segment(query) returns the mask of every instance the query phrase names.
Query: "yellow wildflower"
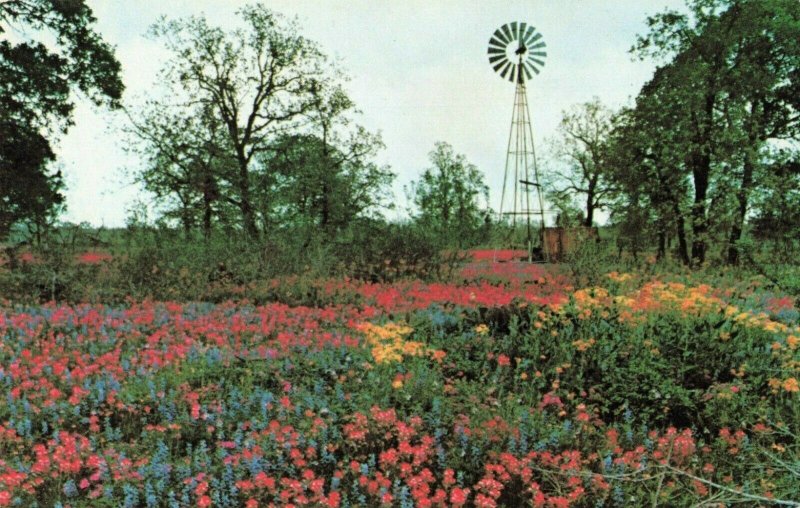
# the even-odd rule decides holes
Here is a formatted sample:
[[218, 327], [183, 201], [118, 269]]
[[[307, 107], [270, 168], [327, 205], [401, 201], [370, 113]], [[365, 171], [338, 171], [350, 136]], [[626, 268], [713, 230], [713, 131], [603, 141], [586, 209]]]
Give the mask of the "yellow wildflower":
[[800, 392], [800, 387], [796, 378], [792, 377], [785, 380], [782, 385], [784, 390], [788, 392]]
[[406, 341], [405, 337], [414, 331], [410, 326], [388, 323], [382, 326], [369, 323], [363, 323], [357, 327], [365, 334], [368, 343], [371, 347], [371, 353], [377, 363], [399, 362], [403, 360], [403, 355], [414, 356], [419, 356], [427, 352], [423, 343], [414, 341]]
[[595, 338], [591, 338], [587, 340], [580, 339], [573, 341], [572, 344], [577, 350], [582, 352], [587, 350], [593, 346], [596, 342]]

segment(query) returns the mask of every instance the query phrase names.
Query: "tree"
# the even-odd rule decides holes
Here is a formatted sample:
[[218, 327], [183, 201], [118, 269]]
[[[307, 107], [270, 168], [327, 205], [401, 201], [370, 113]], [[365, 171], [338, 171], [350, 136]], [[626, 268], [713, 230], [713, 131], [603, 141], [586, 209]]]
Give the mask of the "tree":
[[754, 197], [756, 213], [753, 219], [754, 236], [765, 244], [774, 246], [771, 250], [771, 260], [785, 263], [795, 261], [800, 233], [800, 154], [782, 151], [774, 155], [777, 162], [769, 169], [768, 174], [772, 181]]
[[[95, 103], [116, 106], [123, 90], [120, 74], [120, 67], [113, 50], [93, 29], [95, 18], [83, 0], [4, 0], [0, 5], [0, 35], [14, 28], [17, 44], [8, 39], [0, 40], [0, 238], [4, 237], [14, 223], [24, 220], [40, 221], [57, 210], [63, 202], [61, 191], [63, 184], [60, 173], [51, 171], [48, 166], [55, 158], [50, 142], [71, 127], [74, 104], [73, 91], [79, 90], [89, 96]], [[47, 45], [32, 38], [29, 34], [42, 35], [47, 32], [55, 36], [56, 43]]]
[[488, 203], [488, 188], [484, 182], [483, 174], [461, 154], [456, 154], [449, 144], [438, 141], [429, 156], [432, 166], [423, 172], [418, 182], [412, 183], [410, 190], [411, 197], [418, 210], [418, 214], [415, 218], [423, 227], [430, 228], [446, 241], [462, 247], [473, 241], [484, 223], [488, 212], [480, 207], [480, 197]]
[[15, 223], [25, 220], [36, 223], [38, 232], [44, 223], [48, 222], [49, 215], [58, 210], [63, 201], [63, 197], [59, 191], [63, 186], [60, 172], [52, 173], [46, 170], [47, 164], [56, 158], [47, 139], [30, 127], [17, 125], [12, 121], [0, 120], [0, 238], [5, 237]]
[[388, 188], [395, 176], [385, 167], [380, 167], [371, 160], [384, 145], [380, 137], [353, 123], [351, 116], [355, 111], [355, 105], [338, 82], [328, 80], [314, 83], [312, 87], [313, 105], [304, 115], [307, 121], [301, 132], [283, 136], [272, 145], [271, 149], [261, 161], [266, 170], [267, 182], [259, 187], [270, 189], [285, 220], [311, 224], [330, 239], [357, 218], [366, 216], [387, 205]]
[[684, 153], [682, 169], [691, 175], [694, 194], [692, 209], [692, 260], [702, 264], [706, 256], [709, 228], [709, 200], [727, 201], [722, 193], [733, 192], [736, 204], [729, 212], [731, 227], [728, 242], [727, 262], [736, 264], [738, 257], [737, 242], [741, 237], [752, 191], [759, 186], [757, 175], [772, 140], [797, 137], [800, 48], [800, 7], [795, 0], [691, 0], [688, 13], [668, 11], [649, 18], [650, 33], [640, 38], [635, 50], [643, 57], [652, 56], [666, 61], [643, 90], [640, 98], [648, 97], [671, 115], [664, 115], [663, 130], [670, 135], [662, 139], [677, 153]]
[[[187, 232], [195, 228], [202, 214], [203, 230], [209, 235], [213, 221], [227, 224], [236, 212], [242, 229], [251, 237], [276, 227], [289, 228], [304, 223], [318, 227], [307, 232], [319, 234], [319, 226], [330, 236], [353, 219], [381, 205], [383, 194], [393, 175], [370, 160], [383, 145], [379, 137], [352, 123], [356, 107], [341, 85], [344, 75], [334, 67], [325, 67], [325, 59], [313, 43], [293, 34], [295, 23], [287, 24], [279, 17], [259, 5], [241, 10], [248, 29], [225, 33], [196, 18], [176, 23], [161, 22], [153, 31], [168, 38], [176, 56], [161, 70], [160, 90], [143, 103], [130, 106], [128, 131], [133, 139], [132, 148], [145, 157], [147, 163], [136, 176], [165, 207], [165, 216], [177, 219]], [[191, 54], [206, 60], [199, 69], [192, 66]]]
[[235, 204], [241, 213], [242, 227], [250, 237], [255, 238], [260, 234], [257, 217], [257, 207], [253, 201], [254, 169], [258, 155], [266, 151], [277, 136], [296, 129], [303, 123], [304, 117], [315, 105], [318, 83], [337, 77], [317, 45], [299, 34], [297, 22], [288, 22], [259, 3], [238, 11], [246, 26], [227, 32], [210, 25], [204, 18], [196, 17], [173, 21], [162, 20], [152, 28], [152, 34], [163, 40], [173, 55], [163, 74], [164, 79], [181, 85], [187, 95], [187, 100], [199, 102], [210, 108], [222, 123], [226, 146], [231, 150], [235, 164], [233, 172], [223, 175], [232, 192], [227, 199]]
[[772, 158], [771, 141], [797, 139], [800, 135], [800, 5], [795, 1], [773, 0], [768, 2], [746, 2], [740, 5], [734, 3], [721, 17], [721, 21], [731, 18], [730, 24], [739, 34], [728, 42], [728, 57], [730, 61], [725, 77], [725, 87], [729, 100], [727, 125], [736, 133], [732, 141], [738, 149], [734, 152], [737, 163], [736, 207], [728, 243], [727, 260], [728, 264], [737, 264], [739, 259], [738, 243], [741, 238], [753, 191], [764, 181], [771, 168], [781, 168]]
[[[677, 256], [685, 264], [689, 264], [690, 260], [686, 233], [687, 197], [691, 184], [683, 169], [683, 156], [669, 143], [670, 131], [662, 117], [671, 113], [659, 106], [658, 101], [645, 94], [640, 94], [635, 108], [622, 110], [614, 119], [614, 130], [609, 139], [607, 152], [608, 176], [617, 190], [615, 202], [611, 206], [611, 219], [632, 237], [625, 240], [628, 245], [636, 245], [641, 249], [644, 243], [642, 238], [632, 238], [633, 234], [645, 236], [648, 230], [654, 230], [658, 244], [657, 258], [662, 259], [666, 254], [670, 237], [674, 235], [678, 240]], [[641, 227], [646, 223], [651, 227]]]
[[608, 176], [607, 147], [608, 138], [612, 130], [612, 111], [603, 105], [597, 97], [593, 100], [576, 106], [564, 113], [558, 129], [558, 138], [552, 142], [554, 155], [567, 167], [562, 170], [555, 168], [548, 173], [549, 186], [556, 202], [574, 198], [575, 194], [584, 195], [584, 226], [589, 227], [593, 225], [595, 211], [608, 206], [613, 192], [612, 183]]
[[321, 235], [329, 239], [350, 225], [356, 218], [368, 216], [386, 204], [385, 199], [388, 187], [395, 176], [387, 168], [383, 168], [370, 161], [371, 156], [382, 146], [379, 139], [362, 130], [357, 130], [351, 142], [341, 147], [328, 145], [322, 138], [307, 134], [288, 135], [275, 143], [265, 164], [271, 169], [265, 174], [269, 179], [273, 213], [280, 224], [288, 227], [303, 225], [310, 226], [309, 235]]
[[198, 224], [202, 224], [202, 230], [205, 237], [210, 237], [215, 219], [225, 215], [222, 211], [224, 195], [222, 189], [223, 175], [228, 174], [235, 165], [232, 155], [224, 146], [223, 126], [212, 110], [205, 105], [174, 103], [167, 97], [160, 100], [150, 100], [137, 108], [135, 114], [129, 111], [126, 131], [131, 139], [127, 149], [143, 157], [145, 166], [136, 173], [136, 178], [165, 208], [164, 217], [178, 219], [188, 237]]

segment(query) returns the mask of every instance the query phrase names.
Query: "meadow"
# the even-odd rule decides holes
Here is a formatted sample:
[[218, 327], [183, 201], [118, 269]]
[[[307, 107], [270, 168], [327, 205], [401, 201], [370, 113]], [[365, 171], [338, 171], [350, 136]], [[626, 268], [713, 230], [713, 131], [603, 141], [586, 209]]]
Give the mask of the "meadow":
[[[0, 506], [78, 507], [459, 506], [533, 506], [537, 507], [795, 505], [800, 501], [800, 330], [795, 299], [772, 289], [762, 276], [742, 277], [722, 269], [714, 278], [689, 271], [666, 272], [647, 262], [630, 272], [609, 271], [583, 280], [554, 265], [531, 265], [517, 261], [515, 252], [477, 251], [446, 280], [435, 282], [404, 278], [393, 282], [371, 283], [347, 279], [287, 277], [266, 282], [260, 293], [273, 299], [255, 303], [235, 281], [222, 281], [237, 298], [215, 303], [139, 300], [116, 304], [24, 304], [5, 301], [0, 310]], [[112, 258], [91, 252], [75, 259], [81, 270], [100, 273]]]

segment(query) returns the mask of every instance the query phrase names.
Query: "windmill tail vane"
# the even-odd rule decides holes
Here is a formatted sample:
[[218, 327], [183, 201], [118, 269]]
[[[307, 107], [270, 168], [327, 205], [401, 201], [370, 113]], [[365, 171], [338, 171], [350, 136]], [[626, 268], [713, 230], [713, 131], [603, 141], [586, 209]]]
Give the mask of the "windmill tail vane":
[[[519, 219], [524, 221], [527, 249], [529, 262], [537, 258], [545, 261], [549, 258], [544, 240], [545, 218], [544, 202], [535, 151], [532, 125], [525, 83], [540, 73], [547, 55], [545, 43], [541, 34], [533, 26], [523, 22], [512, 22], [502, 26], [493, 33], [488, 43], [488, 57], [490, 65], [501, 77], [516, 84], [516, 89], [506, 159], [500, 208], [500, 222], [509, 222], [514, 233], [517, 228]], [[531, 219], [539, 221], [539, 235], [538, 250], [535, 255]]]

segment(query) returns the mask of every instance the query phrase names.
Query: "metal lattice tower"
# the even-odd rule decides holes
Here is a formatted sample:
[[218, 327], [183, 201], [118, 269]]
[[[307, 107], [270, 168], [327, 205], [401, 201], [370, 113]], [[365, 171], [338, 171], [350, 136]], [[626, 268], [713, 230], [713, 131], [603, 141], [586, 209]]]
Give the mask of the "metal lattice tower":
[[539, 240], [544, 258], [549, 258], [544, 239], [545, 211], [534, 144], [532, 123], [527, 96], [526, 82], [539, 72], [544, 63], [546, 45], [535, 28], [524, 23], [511, 22], [495, 31], [489, 42], [489, 61], [495, 71], [516, 84], [515, 97], [508, 143], [500, 208], [500, 221], [509, 221], [514, 231], [524, 220], [528, 257], [532, 262], [533, 250], [533, 221], [539, 222]]

